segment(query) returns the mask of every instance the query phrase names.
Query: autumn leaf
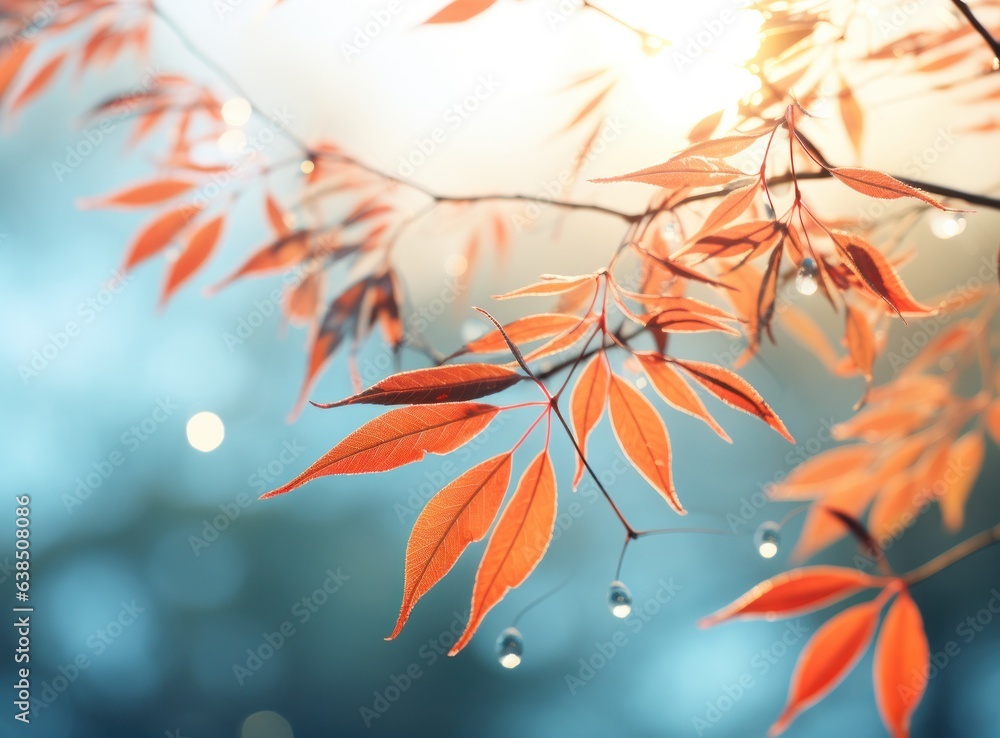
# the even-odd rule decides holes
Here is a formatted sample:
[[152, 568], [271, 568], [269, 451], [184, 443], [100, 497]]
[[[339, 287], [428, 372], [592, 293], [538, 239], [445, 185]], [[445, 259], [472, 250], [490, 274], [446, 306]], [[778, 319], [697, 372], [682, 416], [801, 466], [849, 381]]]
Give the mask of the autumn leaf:
[[709, 413], [701, 400], [678, 371], [660, 354], [653, 352], [637, 352], [636, 356], [656, 392], [663, 400], [676, 409], [702, 420], [721, 438], [731, 444], [732, 440]]
[[249, 276], [256, 276], [285, 270], [303, 261], [309, 255], [309, 235], [307, 231], [299, 230], [284, 235], [255, 252], [234, 272], [212, 288], [211, 292], [217, 292], [237, 279]]
[[746, 211], [758, 195], [761, 187], [760, 180], [756, 180], [753, 184], [738, 188], [726, 195], [705, 219], [698, 232], [690, 238], [692, 242], [697, 242], [705, 236], [714, 232], [734, 220]]
[[491, 536], [476, 575], [469, 620], [465, 630], [448, 655], [454, 655], [461, 651], [471, 638], [488, 612], [512, 589], [522, 584], [541, 560], [550, 542], [556, 515], [556, 481], [549, 452], [546, 448], [531, 462], [519, 481], [517, 487]]
[[870, 197], [881, 199], [896, 199], [904, 197], [909, 197], [917, 199], [942, 210], [948, 210], [948, 208], [921, 190], [907, 184], [885, 173], [866, 169], [841, 167], [828, 170], [832, 175], [845, 184], [855, 190]]
[[677, 513], [686, 514], [674, 489], [671, 471], [671, 454], [667, 430], [660, 415], [644, 395], [621, 377], [612, 374], [608, 396], [609, 408], [613, 431], [622, 450], [644, 478], [662, 495]]
[[875, 349], [874, 338], [871, 326], [864, 314], [859, 309], [846, 305], [846, 325], [845, 338], [851, 358], [866, 381], [870, 383], [872, 379], [872, 374], [875, 357]]
[[929, 650], [920, 613], [908, 592], [903, 590], [888, 611], [876, 644], [874, 663], [874, 679], [876, 702], [883, 721], [892, 738], [909, 738], [910, 719], [926, 688], [929, 665]]
[[[601, 419], [607, 400], [610, 378], [606, 358], [599, 352], [592, 357], [582, 372], [574, 387], [570, 400], [570, 412], [575, 437], [582, 451], [586, 454], [587, 440], [591, 432]], [[576, 470], [573, 481], [573, 490], [577, 488], [585, 470], [584, 462], [577, 453], [576, 458]]]
[[0, 97], [1, 101], [27, 59], [35, 48], [34, 42], [22, 38], [12, 43], [4, 44], [4, 48], [0, 50]]
[[[577, 326], [581, 319], [574, 315], [553, 313], [533, 315], [518, 319], [504, 326], [504, 330], [511, 341], [518, 345], [550, 337]], [[493, 330], [480, 338], [470, 342], [450, 357], [451, 358], [467, 353], [487, 354], [507, 351], [508, 347], [500, 330]]]
[[111, 207], [143, 207], [164, 202], [191, 190], [196, 184], [189, 180], [167, 178], [152, 181], [133, 186], [112, 194], [90, 200], [81, 201], [80, 206], [84, 208]]
[[595, 183], [635, 182], [655, 185], [663, 188], [694, 187], [721, 185], [746, 175], [722, 161], [695, 156], [670, 159], [662, 164], [614, 177], [590, 180]]
[[949, 446], [940, 481], [941, 488], [938, 499], [945, 527], [952, 532], [957, 532], [963, 526], [966, 502], [982, 469], [986, 451], [984, 440], [981, 432], [973, 431], [962, 436]]
[[722, 258], [745, 255], [747, 260], [757, 254], [771, 249], [785, 234], [785, 225], [776, 221], [753, 221], [747, 223], [743, 223], [703, 237], [684, 250], [684, 253], [704, 254], [706, 258]]
[[864, 132], [864, 113], [858, 101], [850, 87], [845, 80], [841, 79], [841, 90], [838, 96], [839, 109], [844, 128], [856, 154], [861, 155]]
[[859, 237], [847, 233], [834, 231], [830, 234], [834, 242], [845, 257], [844, 262], [873, 292], [881, 298], [899, 315], [903, 314], [926, 315], [934, 310], [917, 302], [906, 288], [898, 274], [885, 257], [876, 249]]
[[482, 13], [494, 4], [497, 0], [455, 0], [427, 20], [424, 24], [440, 24], [464, 22]]
[[886, 581], [851, 568], [829, 566], [815, 566], [797, 569], [780, 574], [758, 585], [729, 605], [700, 621], [700, 627], [708, 627], [736, 617], [789, 617], [814, 611], [847, 597], [863, 589], [882, 586]]
[[596, 281], [596, 275], [587, 275], [575, 277], [566, 277], [555, 275], [543, 275], [541, 281], [498, 295], [493, 295], [494, 299], [501, 300], [529, 296], [544, 296], [562, 294]]
[[686, 360], [673, 360], [703, 387], [726, 404], [761, 419], [788, 441], [794, 444], [794, 439], [778, 416], [750, 384], [737, 374], [720, 366], [702, 362]]
[[482, 539], [495, 519], [510, 481], [512, 452], [505, 452], [477, 465], [460, 476], [437, 493], [427, 504], [416, 520], [407, 546], [403, 600], [395, 627], [386, 640], [394, 639], [402, 629], [418, 600], [449, 572], [461, 555], [471, 543]]
[[191, 234], [186, 246], [172, 265], [162, 291], [160, 301], [161, 306], [165, 305], [176, 290], [184, 283], [200, 268], [205, 264], [215, 248], [221, 236], [225, 215], [219, 215], [201, 226]]
[[416, 405], [466, 401], [476, 399], [499, 392], [522, 380], [523, 376], [506, 367], [486, 364], [455, 364], [419, 369], [395, 374], [353, 396], [337, 402], [323, 404], [312, 403], [321, 408], [331, 408], [356, 404], [398, 405]]
[[190, 221], [201, 212], [201, 206], [185, 205], [178, 208], [170, 210], [158, 216], [144, 227], [133, 241], [126, 256], [121, 271], [127, 271], [167, 247], [179, 234]]
[[19, 109], [43, 91], [51, 83], [67, 56], [67, 52], [62, 52], [49, 59], [26, 84], [11, 104], [11, 110]]
[[985, 424], [988, 431], [995, 444], [1000, 445], [1000, 399], [990, 404], [984, 414]]
[[799, 713], [821, 700], [852, 670], [868, 647], [872, 640], [883, 604], [881, 598], [846, 609], [832, 618], [819, 629], [806, 645], [799, 658], [793, 675], [786, 708], [768, 732], [769, 736], [775, 736], [783, 732]]
[[306, 470], [291, 481], [263, 495], [261, 499], [283, 494], [319, 477], [330, 475], [371, 473], [390, 470], [422, 459], [426, 453], [447, 454], [464, 445], [486, 428], [501, 409], [495, 406], [475, 403], [456, 403], [428, 406], [419, 406], [394, 409], [370, 421], [349, 435]]

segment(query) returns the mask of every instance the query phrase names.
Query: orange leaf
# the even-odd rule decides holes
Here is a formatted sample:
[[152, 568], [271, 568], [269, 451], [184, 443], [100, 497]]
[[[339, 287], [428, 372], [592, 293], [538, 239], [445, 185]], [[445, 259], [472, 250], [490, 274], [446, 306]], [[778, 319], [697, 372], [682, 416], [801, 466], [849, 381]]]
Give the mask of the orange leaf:
[[1000, 400], [996, 400], [990, 405], [985, 412], [985, 421], [986, 427], [995, 444], [1000, 445]]
[[726, 404], [761, 419], [788, 441], [794, 444], [794, 439], [778, 416], [748, 382], [733, 372], [720, 366], [702, 362], [683, 360], [674, 360], [702, 386]]
[[681, 514], [685, 514], [674, 488], [671, 472], [671, 455], [667, 430], [662, 419], [646, 397], [621, 377], [612, 374], [608, 397], [613, 431], [622, 450], [644, 478], [661, 493], [674, 510]]
[[394, 639], [402, 629], [417, 601], [448, 573], [468, 546], [484, 537], [498, 512], [510, 480], [512, 452], [506, 452], [481, 463], [466, 472], [445, 487], [430, 500], [416, 520], [407, 546], [403, 600], [395, 627], [386, 640]]
[[277, 237], [280, 238], [288, 235], [289, 229], [285, 221], [285, 216], [281, 208], [271, 194], [267, 193], [265, 200], [265, 208], [268, 221], [271, 228]]
[[784, 731], [798, 714], [822, 699], [853, 669], [872, 640], [883, 603], [881, 598], [846, 609], [832, 618], [819, 629], [806, 645], [798, 660], [791, 684], [787, 707], [768, 732], [771, 737]]
[[870, 197], [881, 199], [897, 199], [903, 197], [913, 197], [942, 210], [949, 210], [945, 206], [921, 190], [902, 182], [887, 174], [869, 169], [840, 167], [829, 170], [832, 175], [845, 184], [855, 190]]
[[896, 271], [882, 253], [862, 239], [854, 235], [841, 232], [831, 232], [831, 238], [845, 257], [845, 263], [872, 291], [880, 297], [898, 314], [906, 313], [924, 315], [934, 310], [916, 301], [907, 289]]
[[726, 442], [732, 443], [732, 439], [728, 435], [708, 412], [700, 398], [691, 388], [680, 373], [661, 355], [654, 352], [637, 352], [636, 356], [655, 390], [663, 400], [676, 409], [702, 420]]
[[497, 0], [454, 0], [452, 2], [425, 22], [425, 24], [438, 24], [463, 22], [470, 19], [483, 12], [493, 5]]
[[303, 261], [309, 253], [308, 235], [306, 231], [300, 230], [285, 235], [263, 247], [253, 254], [232, 274], [213, 287], [212, 293], [220, 290], [237, 279], [247, 276], [273, 272], [287, 269]]
[[542, 281], [499, 295], [494, 295], [493, 298], [499, 300], [525, 296], [544, 296], [565, 293], [596, 280], [595, 274], [576, 277], [566, 277], [555, 275], [543, 275]]
[[171, 243], [190, 220], [200, 213], [202, 207], [193, 205], [185, 205], [157, 216], [154, 220], [144, 226], [142, 231], [135, 238], [125, 258], [121, 271], [126, 271], [159, 252]]
[[184, 250], [173, 263], [163, 288], [160, 300], [160, 306], [165, 305], [175, 291], [195, 273], [209, 258], [220, 238], [225, 216], [220, 215], [203, 225], [191, 235]]
[[501, 409], [495, 406], [475, 403], [456, 403], [431, 406], [418, 406], [394, 409], [370, 421], [349, 435], [306, 470], [289, 482], [263, 495], [262, 499], [285, 493], [319, 477], [330, 475], [371, 473], [390, 470], [422, 459], [426, 453], [446, 454], [459, 448], [484, 430]]
[[502, 391], [521, 380], [523, 376], [506, 367], [487, 364], [459, 364], [432, 367], [397, 373], [353, 396], [340, 401], [326, 404], [312, 403], [322, 408], [330, 408], [356, 404], [400, 405], [416, 405], [466, 401], [479, 398]]
[[487, 613], [512, 589], [522, 584], [541, 560], [549, 544], [555, 520], [557, 493], [555, 475], [547, 448], [531, 462], [519, 481], [516, 489], [491, 536], [476, 575], [469, 620], [464, 632], [448, 654], [455, 655], [467, 644]]
[[695, 156], [670, 159], [662, 164], [615, 177], [590, 180], [595, 183], [634, 182], [650, 184], [666, 188], [711, 186], [724, 184], [745, 175], [739, 170], [734, 168], [723, 161]]
[[[570, 401], [570, 409], [575, 438], [585, 455], [587, 447], [587, 439], [603, 414], [607, 399], [610, 376], [605, 357], [599, 352], [593, 356], [581, 374], [574, 387]], [[580, 455], [576, 454], [576, 470], [573, 481], [573, 490], [577, 488], [585, 468]]]
[[783, 480], [769, 487], [768, 494], [774, 499], [802, 499], [820, 495], [826, 487], [845, 475], [858, 471], [868, 473], [877, 456], [878, 449], [867, 445], [858, 444], [833, 448], [820, 453], [810, 458], [798, 466]]
[[728, 257], [768, 250], [785, 234], [785, 225], [776, 221], [753, 221], [737, 225], [701, 238], [684, 252], [705, 254], [707, 258]]
[[[581, 319], [574, 315], [552, 313], [554, 314], [540, 314], [518, 319], [503, 327], [511, 341], [517, 345], [550, 337], [577, 326]], [[493, 331], [467, 344], [450, 358], [466, 353], [493, 353], [507, 351], [509, 347], [498, 329]]]
[[698, 622], [701, 627], [708, 627], [735, 617], [788, 617], [814, 611], [847, 597], [863, 589], [881, 586], [885, 581], [851, 568], [828, 566], [812, 566], [785, 572], [761, 583], [729, 605]]
[[729, 223], [747, 210], [760, 190], [760, 179], [752, 184], [733, 190], [718, 204], [706, 218], [700, 230], [690, 239], [695, 242], [699, 241], [702, 237]]
[[857, 155], [860, 157], [864, 132], [864, 113], [857, 99], [845, 81], [841, 79], [842, 89], [838, 98], [840, 114], [847, 134]]
[[875, 350], [874, 337], [871, 326], [864, 314], [856, 308], [846, 305], [846, 325], [845, 338], [851, 357], [861, 374], [868, 382], [872, 382], [872, 373], [875, 356]]
[[0, 59], [0, 101], [36, 45], [32, 42], [21, 40], [10, 44], [6, 44], [5, 53]]
[[80, 206], [86, 208], [109, 207], [142, 207], [160, 203], [174, 198], [193, 188], [196, 184], [188, 180], [172, 179], [168, 178], [148, 182], [130, 187], [124, 190], [98, 198], [82, 201]]
[[24, 87], [11, 104], [11, 110], [15, 110], [21, 107], [42, 92], [52, 81], [56, 73], [67, 57], [67, 52], [62, 52], [50, 59]]
[[911, 717], [925, 690], [929, 666], [929, 650], [920, 613], [908, 592], [904, 590], [889, 609], [879, 635], [875, 650], [874, 667], [874, 681], [877, 705], [884, 724], [893, 738], [908, 738]]
[[942, 487], [938, 497], [945, 527], [952, 532], [958, 531], [963, 526], [966, 501], [982, 469], [986, 450], [983, 435], [979, 432], [974, 431], [965, 434], [950, 445], [945, 463], [941, 480]]

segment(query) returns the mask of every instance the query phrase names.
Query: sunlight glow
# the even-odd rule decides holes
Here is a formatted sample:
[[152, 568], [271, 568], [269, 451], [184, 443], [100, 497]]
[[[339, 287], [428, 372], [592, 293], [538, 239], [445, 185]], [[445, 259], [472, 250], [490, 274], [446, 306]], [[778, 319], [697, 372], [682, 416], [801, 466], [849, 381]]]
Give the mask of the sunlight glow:
[[219, 416], [211, 412], [204, 411], [196, 414], [189, 419], [186, 428], [187, 439], [190, 445], [197, 450], [207, 453], [212, 451], [219, 447], [223, 441], [225, 432], [224, 425]]
[[241, 126], [247, 122], [252, 114], [252, 109], [250, 103], [245, 99], [241, 97], [237, 97], [229, 100], [222, 105], [221, 110], [222, 117], [226, 124], [235, 127]]

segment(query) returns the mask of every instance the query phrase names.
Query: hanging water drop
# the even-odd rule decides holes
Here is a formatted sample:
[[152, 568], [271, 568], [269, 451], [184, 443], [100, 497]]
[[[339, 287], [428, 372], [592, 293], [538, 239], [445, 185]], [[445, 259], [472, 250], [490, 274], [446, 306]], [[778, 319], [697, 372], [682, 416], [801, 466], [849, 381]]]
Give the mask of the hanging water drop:
[[818, 270], [816, 262], [812, 258], [806, 257], [802, 262], [795, 278], [795, 284], [797, 291], [801, 294], [806, 296], [814, 294], [818, 288]]
[[943, 212], [937, 212], [933, 217], [930, 224], [932, 233], [937, 237], [943, 240], [950, 239], [959, 235], [965, 230], [967, 223], [966, 219], [959, 213]]
[[633, 599], [630, 591], [626, 585], [619, 580], [615, 580], [610, 585], [608, 595], [608, 605], [611, 612], [614, 616], [623, 619], [631, 613]]
[[501, 665], [508, 669], [514, 669], [521, 663], [523, 654], [523, 637], [517, 628], [509, 627], [502, 632], [497, 641], [497, 647], [498, 659]]
[[768, 559], [772, 558], [777, 554], [780, 540], [779, 535], [779, 526], [773, 522], [765, 522], [759, 526], [755, 534], [755, 544], [761, 557]]

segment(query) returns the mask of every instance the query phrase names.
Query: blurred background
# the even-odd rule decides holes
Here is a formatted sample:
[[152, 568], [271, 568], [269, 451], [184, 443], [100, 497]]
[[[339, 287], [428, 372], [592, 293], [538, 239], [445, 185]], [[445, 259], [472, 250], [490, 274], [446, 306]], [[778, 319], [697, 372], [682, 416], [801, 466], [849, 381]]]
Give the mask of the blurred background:
[[[795, 505], [760, 504], [759, 489], [830, 443], [828, 425], [849, 417], [862, 383], [834, 378], [806, 350], [783, 338], [743, 372], [785, 420], [798, 442], [794, 449], [756, 421], [723, 408], [716, 415], [735, 440], [731, 448], [689, 417], [666, 409], [678, 489], [690, 513], [682, 525], [728, 528], [727, 516], [746, 518], [735, 536], [673, 535], [643, 539], [629, 549], [621, 575], [635, 597], [632, 616], [616, 620], [605, 601], [621, 545], [621, 528], [592, 486], [569, 492], [573, 450], [559, 439], [560, 515], [550, 552], [534, 574], [491, 613], [469, 647], [455, 659], [444, 656], [465, 619], [481, 543], [419, 604], [399, 639], [386, 643], [400, 602], [405, 544], [415, 516], [430, 496], [468, 466], [516, 442], [530, 418], [513, 416], [452, 458], [437, 457], [382, 475], [322, 479], [281, 498], [259, 503], [257, 495], [290, 479], [375, 412], [370, 409], [305, 410], [295, 423], [286, 422], [305, 368], [305, 332], [286, 327], [270, 295], [281, 278], [240, 282], [209, 300], [201, 293], [269, 238], [257, 201], [240, 203], [207, 272], [158, 312], [162, 260], [116, 278], [126, 246], [150, 214], [77, 209], [77, 202], [147, 176], [163, 135], [130, 149], [128, 125], [116, 125], [79, 165], [60, 178], [53, 169], [81, 139], [82, 113], [97, 101], [134, 86], [145, 70], [125, 59], [99, 74], [65, 75], [35, 105], [0, 120], [0, 282], [4, 490], [0, 530], [13, 531], [14, 494], [32, 497], [33, 690], [41, 704], [26, 729], [5, 713], [3, 735], [279, 738], [353, 735], [612, 736], [762, 736], [781, 710], [797, 654], [828, 613], [787, 622], [734, 623], [703, 631], [695, 621], [785, 568], [802, 517], [787, 523], [775, 558], [758, 556], [753, 533], [762, 522], [782, 519]], [[567, 167], [582, 140], [558, 134], [587, 98], [561, 89], [590, 66], [613, 65], [629, 81], [607, 108], [619, 130], [585, 168], [581, 179], [617, 174], [667, 159], [694, 122], [745, 93], [746, 81], [731, 64], [753, 53], [753, 20], [726, 22], [717, 43], [690, 66], [637, 47], [633, 36], [598, 16], [568, 17], [561, 3], [501, 1], [492, 13], [459, 29], [416, 27], [442, 3], [318, 2], [289, 0], [274, 10], [255, 0], [218, 3], [163, 2], [162, 8], [266, 106], [286, 110], [302, 137], [334, 139], [365, 160], [392, 172], [486, 74], [496, 87], [411, 177], [438, 191], [542, 193]], [[445, 302], [425, 333], [434, 346], [449, 352], [476, 330], [471, 308], [544, 272], [577, 273], [602, 266], [621, 235], [619, 223], [595, 215], [499, 210], [533, 220], [503, 260], [488, 252], [456, 289], [456, 263], [474, 213], [416, 229], [398, 254], [412, 313]], [[992, 548], [915, 588], [933, 652], [956, 640], [960, 650], [932, 681], [914, 719], [914, 736], [1000, 736], [1000, 621], [981, 626], [968, 643], [958, 629], [999, 594], [1000, 550]], [[923, 178], [982, 192], [996, 187], [996, 141], [959, 130], [971, 114], [946, 94], [918, 94], [921, 84], [889, 77], [858, 92], [869, 110], [865, 165]], [[943, 241], [925, 215], [910, 234], [919, 256], [903, 275], [918, 298], [939, 293], [995, 265], [997, 215], [969, 213], [964, 233]], [[883, 735], [872, 694], [870, 652], [844, 684], [790, 727], [789, 736]], [[604, 422], [591, 440], [592, 463], [629, 517], [650, 528], [679, 524], [659, 498], [623, 461]], [[959, 540], [942, 532], [937, 508], [927, 512], [888, 554], [900, 571], [922, 563]], [[232, 95], [168, 30], [154, 22], [150, 65], [207, 81], [222, 99]], [[970, 502], [963, 538], [1000, 520], [998, 455], [993, 446]], [[680, 48], [732, 6], [711, 3], [672, 8], [665, 31]], [[639, 209], [650, 191], [631, 185], [600, 188], [583, 183], [557, 195]], [[517, 621], [526, 645], [520, 668], [505, 670], [496, 660], [495, 639], [531, 602], [566, 583]], [[725, 339], [700, 336], [671, 344], [679, 356], [715, 361], [740, 349]], [[345, 356], [336, 357], [311, 395], [319, 401], [338, 399], [352, 392]], [[836, 161], [853, 157], [837, 120], [809, 121]], [[390, 355], [375, 341], [358, 358], [367, 385], [394, 368]], [[0, 629], [0, 684], [13, 685], [13, 630]], [[943, 3], [925, 3], [906, 23], [956, 22]], [[855, 550], [843, 541], [820, 560], [848, 565]], [[836, 336], [837, 320], [817, 297], [813, 315]], [[363, 29], [383, 9], [392, 17], [373, 35]], [[857, 200], [822, 205], [857, 217]], [[622, 2], [620, 11], [640, 15], [653, 3]], [[527, 307], [505, 303], [495, 313], [508, 320]], [[0, 591], [12, 602], [12, 576], [2, 569]], [[878, 3], [872, 18], [887, 18], [896, 5]], [[912, 328], [899, 325], [889, 340], [896, 347]], [[403, 352], [404, 367], [420, 366], [421, 357]], [[512, 403], [532, 393], [517, 387], [507, 395]], [[6, 532], [0, 562], [14, 557]]]

